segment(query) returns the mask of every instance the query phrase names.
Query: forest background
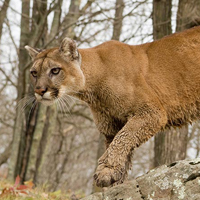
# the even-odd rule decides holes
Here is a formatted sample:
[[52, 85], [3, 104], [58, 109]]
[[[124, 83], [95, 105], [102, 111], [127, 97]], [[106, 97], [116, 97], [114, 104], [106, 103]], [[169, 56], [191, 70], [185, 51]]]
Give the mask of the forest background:
[[[152, 41], [175, 32], [184, 30], [200, 24], [200, 0], [194, 0], [81, 0], [0, 0], [0, 179], [14, 180], [16, 176], [20, 175], [22, 181], [32, 179], [36, 185], [47, 184], [50, 191], [54, 191], [60, 189], [64, 191], [70, 190], [75, 191], [80, 190], [87, 194], [97, 189], [93, 185], [93, 175], [97, 162], [104, 149], [104, 138], [99, 133], [93, 122], [91, 114], [87, 105], [73, 98], [68, 99], [61, 104], [49, 107], [33, 103], [33, 89], [30, 83], [29, 70], [32, 61], [23, 46], [27, 45], [43, 49], [58, 46], [65, 36], [75, 39], [79, 48], [87, 48], [92, 47], [112, 39], [131, 44], [139, 44]], [[133, 161], [133, 167], [129, 174], [130, 180], [161, 164], [168, 164], [176, 160], [200, 157], [200, 122], [179, 129], [173, 129], [162, 132], [135, 151]]]

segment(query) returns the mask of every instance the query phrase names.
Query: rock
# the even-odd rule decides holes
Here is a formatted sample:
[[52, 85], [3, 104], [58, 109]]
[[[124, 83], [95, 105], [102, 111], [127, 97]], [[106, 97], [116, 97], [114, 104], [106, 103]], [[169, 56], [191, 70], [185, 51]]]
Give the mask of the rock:
[[128, 182], [125, 184], [118, 185], [109, 189], [103, 193], [103, 198], [101, 199], [110, 200], [128, 200], [142, 200], [141, 197], [141, 195], [136, 180], [132, 180], [134, 181]]
[[182, 161], [178, 161], [169, 165], [164, 165], [152, 170], [145, 174], [132, 181], [126, 182], [120, 185], [115, 186], [108, 189], [104, 192], [99, 193], [95, 193], [89, 196], [82, 199], [83, 200], [200, 200], [200, 158], [189, 161], [184, 160]]

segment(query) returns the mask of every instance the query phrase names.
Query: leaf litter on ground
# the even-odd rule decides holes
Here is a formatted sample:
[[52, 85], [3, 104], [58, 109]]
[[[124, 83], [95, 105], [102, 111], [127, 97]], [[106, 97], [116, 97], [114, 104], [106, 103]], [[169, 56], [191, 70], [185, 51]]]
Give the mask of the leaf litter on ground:
[[60, 190], [58, 190], [54, 192], [46, 192], [46, 190], [42, 187], [34, 187], [34, 182], [33, 184], [32, 180], [24, 182], [24, 184], [21, 184], [19, 175], [17, 176], [15, 180], [14, 186], [5, 181], [0, 181], [0, 199], [3, 200], [70, 200], [74, 199], [77, 200], [85, 196], [83, 194], [79, 192], [76, 194], [75, 194], [71, 191], [67, 192], [69, 193], [64, 193]]

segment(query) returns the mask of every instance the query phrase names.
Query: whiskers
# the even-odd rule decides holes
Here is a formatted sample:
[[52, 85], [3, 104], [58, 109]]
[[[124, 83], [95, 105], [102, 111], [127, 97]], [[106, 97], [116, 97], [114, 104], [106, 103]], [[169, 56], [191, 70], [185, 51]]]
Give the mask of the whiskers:
[[63, 115], [72, 115], [72, 113], [71, 113], [73, 108], [74, 108], [76, 104], [77, 106], [77, 100], [79, 100], [63, 92], [63, 95], [60, 97], [55, 98], [55, 100], [56, 104], [59, 109], [62, 114], [63, 112]]
[[29, 96], [31, 95], [26, 95], [25, 97], [20, 100], [19, 101], [16, 106], [16, 109], [20, 109], [20, 112], [23, 113], [28, 106], [34, 102], [35, 104], [36, 99], [34, 95]]
[[[62, 115], [68, 115], [66, 114], [72, 115], [72, 113], [71, 112], [75, 105], [77, 105], [77, 102], [79, 99], [70, 95], [67, 94], [65, 89], [60, 89], [59, 92], [61, 94], [60, 97], [56, 97], [55, 100], [57, 107], [58, 109], [59, 107], [60, 112], [64, 114]], [[79, 95], [83, 94], [81, 92], [77, 92], [73, 90], [70, 87], [70, 91], [71, 91], [75, 94], [79, 94]]]
[[58, 109], [63, 115], [64, 118], [64, 115], [70, 114], [71, 116], [70, 107], [70, 106], [65, 103], [67, 102], [62, 99], [64, 98], [57, 98], [55, 99], [56, 101], [55, 100], [57, 107], [60, 109]]
[[29, 121], [30, 119], [31, 114], [38, 102], [35, 97], [34, 95], [27, 95], [19, 101], [16, 106], [16, 110], [18, 110], [19, 114], [20, 117], [21, 115], [21, 114], [26, 116], [27, 119], [25, 120]]
[[36, 106], [38, 102], [37, 101], [35, 98], [34, 101], [33, 100], [32, 105], [29, 112], [28, 117], [28, 121], [30, 118], [30, 116], [32, 112]]

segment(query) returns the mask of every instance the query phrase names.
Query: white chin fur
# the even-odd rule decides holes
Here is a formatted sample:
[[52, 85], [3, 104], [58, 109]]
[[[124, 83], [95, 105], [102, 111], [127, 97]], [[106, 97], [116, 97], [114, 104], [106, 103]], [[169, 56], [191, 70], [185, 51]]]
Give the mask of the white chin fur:
[[42, 100], [42, 96], [36, 93], [35, 92], [35, 96], [38, 101], [41, 101]]

